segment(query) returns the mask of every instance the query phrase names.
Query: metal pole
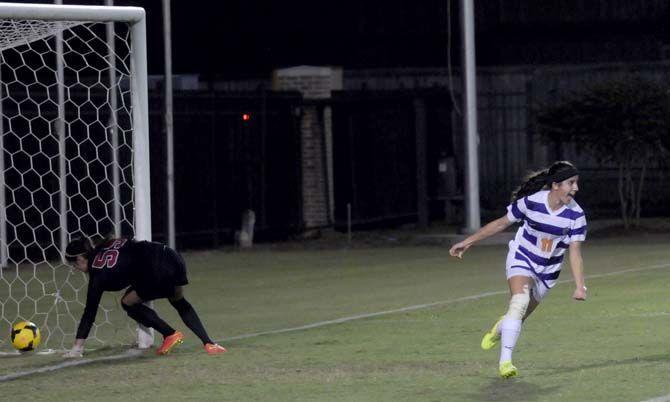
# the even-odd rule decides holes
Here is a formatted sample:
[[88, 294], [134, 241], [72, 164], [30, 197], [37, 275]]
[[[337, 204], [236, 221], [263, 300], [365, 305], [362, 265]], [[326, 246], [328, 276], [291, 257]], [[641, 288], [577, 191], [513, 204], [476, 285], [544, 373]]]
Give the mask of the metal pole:
[[[59, 30], [56, 35], [56, 56], [57, 78], [57, 100], [58, 116], [55, 123], [56, 127], [56, 131], [59, 141], [59, 180], [60, 184], [59, 199], [60, 250], [65, 250], [67, 244], [69, 231], [67, 221], [67, 178], [65, 131], [64, 91], [63, 41], [62, 30]], [[62, 0], [55, 0], [53, 4], [62, 5]]]
[[351, 203], [347, 203], [347, 236], [348, 246], [351, 247], [352, 238], [351, 227], [352, 226], [351, 221], [352, 218]]
[[[0, 269], [7, 267], [8, 262], [7, 221], [6, 210], [5, 187], [5, 174], [4, 151], [4, 116], [2, 106], [3, 101], [1, 79], [0, 80]], [[0, 66], [5, 63], [2, 54], [0, 54]]]
[[[106, 25], [106, 36], [107, 36], [109, 72], [108, 76], [109, 80], [110, 113], [108, 134], [111, 138], [112, 172], [113, 204], [113, 216], [114, 234], [116, 238], [121, 237], [121, 220], [120, 183], [120, 172], [118, 152], [119, 151], [118, 142], [117, 104], [117, 84], [115, 48], [115, 31], [114, 22], [108, 22]], [[105, 6], [114, 6], [114, 0], [105, 0]]]
[[465, 147], [466, 158], [465, 181], [465, 193], [466, 225], [464, 229], [468, 234], [474, 232], [480, 228], [479, 188], [478, 149], [477, 114], [476, 81], [475, 43], [474, 32], [474, 9], [473, 0], [461, 0], [461, 25], [463, 41], [462, 48], [463, 102], [463, 123], [466, 136]]
[[174, 156], [173, 123], [173, 93], [172, 70], [171, 21], [170, 0], [162, 0], [163, 18], [164, 58], [165, 71], [164, 82], [165, 131], [166, 137], [166, 175], [167, 197], [167, 237], [168, 245], [172, 248], [176, 248], [175, 219], [174, 180]]

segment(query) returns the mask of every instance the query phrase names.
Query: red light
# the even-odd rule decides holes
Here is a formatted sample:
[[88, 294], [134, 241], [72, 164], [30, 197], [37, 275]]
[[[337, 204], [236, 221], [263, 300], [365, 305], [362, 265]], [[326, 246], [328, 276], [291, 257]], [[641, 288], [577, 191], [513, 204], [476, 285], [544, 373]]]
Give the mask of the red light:
[[245, 121], [249, 121], [251, 119], [251, 115], [246, 113], [242, 114], [242, 120]]

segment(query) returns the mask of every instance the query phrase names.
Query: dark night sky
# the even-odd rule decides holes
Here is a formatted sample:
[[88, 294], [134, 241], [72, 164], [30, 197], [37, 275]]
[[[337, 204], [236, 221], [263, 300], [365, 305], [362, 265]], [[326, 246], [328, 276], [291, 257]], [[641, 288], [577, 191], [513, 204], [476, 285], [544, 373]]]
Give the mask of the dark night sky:
[[[447, 65], [448, 33], [447, 15], [451, 15], [452, 61], [457, 68], [460, 62], [460, 41], [459, 0], [440, 0], [340, 0], [336, 1], [292, 0], [283, 1], [261, 0], [226, 0], [215, 2], [199, 0], [172, 0], [173, 30], [173, 68], [175, 73], [202, 73], [206, 75], [224, 77], [267, 76], [275, 68], [304, 64], [317, 65], [338, 65], [347, 68], [420, 67], [441, 67]], [[484, 2], [475, 1], [477, 59], [478, 65], [639, 61], [654, 60], [662, 43], [670, 43], [667, 33], [670, 6], [654, 0], [639, 0], [635, 2], [575, 0], [512, 0], [498, 1], [488, 0]], [[153, 74], [162, 72], [161, 0], [147, 0], [133, 3], [147, 8], [152, 47], [150, 69]]]
[[[441, 67], [447, 64], [447, 30], [448, 0], [340, 0], [336, 1], [292, 0], [281, 1], [265, 0], [172, 0], [173, 73], [196, 73], [219, 78], [267, 77], [273, 69], [301, 64], [342, 66], [346, 68], [403, 67]], [[670, 43], [666, 27], [670, 14], [670, 4], [652, 0], [639, 0], [634, 2], [574, 0], [488, 0], [483, 2], [475, 1], [477, 56], [478, 65], [599, 62], [653, 60], [664, 43]], [[163, 53], [161, 0], [115, 0], [116, 5], [142, 6], [148, 11], [149, 73], [163, 73]], [[458, 67], [460, 47], [458, 0], [451, 0], [452, 62]], [[64, 0], [65, 4], [104, 4], [104, 0]]]
[[[174, 72], [200, 72], [224, 75], [246, 75], [267, 74], [274, 68], [300, 64], [327, 65], [342, 65], [350, 67], [401, 66], [445, 64], [446, 59], [446, 27], [440, 34], [440, 25], [444, 25], [446, 10], [441, 17], [437, 1], [424, 1], [423, 7], [415, 7], [414, 2], [388, 1], [384, 7], [368, 2], [344, 0], [336, 2], [314, 1], [226, 1], [204, 16], [189, 1], [173, 0]], [[150, 18], [151, 24], [160, 31], [160, 22]], [[152, 39], [160, 44], [160, 38], [152, 28]], [[154, 12], [154, 8], [148, 8], [148, 12]], [[200, 60], [195, 65], [192, 60]]]
[[[324, 1], [304, 0], [275, 1], [267, 0], [230, 0], [216, 1], [194, 0], [172, 0], [173, 73], [199, 73], [226, 78], [252, 76], [267, 76], [273, 69], [300, 64], [323, 65], [337, 65], [354, 68], [446, 65], [446, 0], [421, 0], [419, 7], [414, 0], [363, 1], [357, 0]], [[163, 53], [161, 0], [115, 0], [115, 5], [128, 5], [145, 7], [148, 17], [149, 55], [149, 69], [151, 74], [160, 74], [163, 70]], [[64, 0], [63, 4], [104, 4], [104, 0]], [[54, 2], [38, 0], [18, 3], [35, 2], [49, 4]]]

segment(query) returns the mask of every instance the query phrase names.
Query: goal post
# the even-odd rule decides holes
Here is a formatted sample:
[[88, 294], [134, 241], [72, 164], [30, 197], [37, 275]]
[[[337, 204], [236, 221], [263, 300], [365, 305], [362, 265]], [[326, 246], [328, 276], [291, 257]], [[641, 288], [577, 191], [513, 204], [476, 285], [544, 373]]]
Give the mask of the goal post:
[[[151, 241], [151, 210], [149, 157], [146, 23], [144, 9], [136, 7], [18, 4], [0, 3], [0, 332], [19, 320], [31, 320], [41, 328], [44, 348], [64, 349], [71, 345], [86, 298], [86, 277], [65, 267], [63, 256], [64, 241], [80, 234], [91, 236], [113, 234]], [[105, 296], [89, 338], [101, 344], [122, 343], [130, 339], [141, 347], [149, 347], [153, 342], [153, 332], [143, 328], [134, 331], [113, 297]], [[5, 337], [0, 337], [0, 349], [10, 348]]]

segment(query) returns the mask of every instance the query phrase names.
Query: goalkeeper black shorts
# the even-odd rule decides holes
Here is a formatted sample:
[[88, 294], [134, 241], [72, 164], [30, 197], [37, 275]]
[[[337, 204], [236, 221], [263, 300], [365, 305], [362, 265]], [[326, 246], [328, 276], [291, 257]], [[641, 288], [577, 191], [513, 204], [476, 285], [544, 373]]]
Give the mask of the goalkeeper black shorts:
[[142, 300], [146, 301], [163, 298], [168, 298], [174, 296], [176, 286], [182, 286], [188, 284], [187, 271], [185, 263], [181, 255], [174, 250], [164, 245], [156, 243], [146, 243], [153, 248], [149, 251], [149, 266], [141, 268], [136, 280], [132, 282], [132, 286]]

